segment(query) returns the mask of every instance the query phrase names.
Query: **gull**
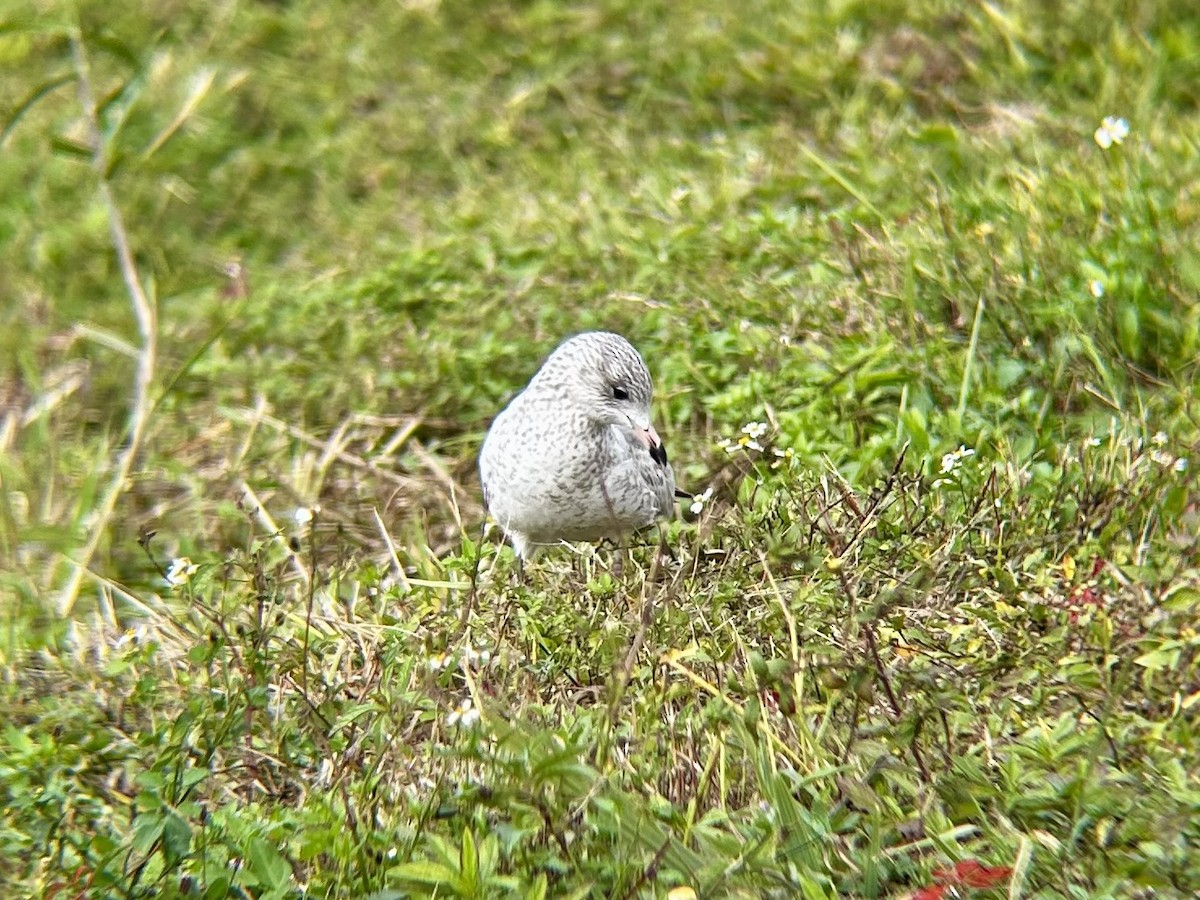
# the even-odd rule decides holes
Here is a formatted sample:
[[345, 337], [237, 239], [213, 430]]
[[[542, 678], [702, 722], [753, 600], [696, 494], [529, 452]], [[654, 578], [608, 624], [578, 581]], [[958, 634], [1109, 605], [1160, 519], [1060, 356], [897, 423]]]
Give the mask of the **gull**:
[[662, 442], [650, 421], [652, 386], [649, 371], [636, 349], [622, 336], [607, 332], [587, 332], [567, 339], [547, 358], [526, 387], [497, 415], [484, 440], [478, 459], [485, 505], [522, 561], [533, 556], [540, 547], [572, 541], [618, 540], [628, 533], [672, 516], [675, 493], [674, 476]]

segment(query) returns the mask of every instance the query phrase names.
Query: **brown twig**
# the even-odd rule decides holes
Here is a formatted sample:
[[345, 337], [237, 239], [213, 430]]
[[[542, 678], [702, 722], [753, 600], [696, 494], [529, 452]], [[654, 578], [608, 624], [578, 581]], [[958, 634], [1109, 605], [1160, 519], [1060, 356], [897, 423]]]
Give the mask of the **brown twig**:
[[[620, 667], [614, 672], [613, 688], [609, 704], [610, 725], [615, 726], [617, 713], [632, 675], [632, 670], [642, 649], [648, 631], [653, 620], [656, 607], [654, 599], [643, 588], [642, 605], [639, 626]], [[658, 565], [657, 556], [652, 566], [652, 573], [645, 581], [651, 584], [651, 578], [655, 576]]]
[[[864, 623], [863, 629], [867, 645], [876, 669], [877, 674], [882, 684], [895, 718], [898, 722], [902, 715], [902, 709], [880, 656], [872, 623]], [[919, 733], [915, 732], [909, 747], [924, 783], [928, 785], [932, 783], [930, 775], [917, 742]], [[917, 719], [918, 732], [921, 719]]]
[[[879, 681], [882, 686], [895, 721], [899, 721], [904, 713], [879, 652], [873, 622], [861, 622], [865, 641]], [[840, 565], [836, 570], [840, 584], [848, 602], [850, 623], [851, 627], [856, 623], [858, 612], [857, 594], [844, 569]], [[931, 784], [930, 775], [914, 734], [910, 749], [924, 784]], [[825, 535], [832, 549], [835, 545], [836, 540], [832, 524], [827, 522], [829, 530]]]
[[625, 900], [637, 896], [642, 887], [656, 878], [658, 868], [670, 847], [673, 839], [669, 834], [647, 866], [640, 874], [628, 891], [623, 896]]

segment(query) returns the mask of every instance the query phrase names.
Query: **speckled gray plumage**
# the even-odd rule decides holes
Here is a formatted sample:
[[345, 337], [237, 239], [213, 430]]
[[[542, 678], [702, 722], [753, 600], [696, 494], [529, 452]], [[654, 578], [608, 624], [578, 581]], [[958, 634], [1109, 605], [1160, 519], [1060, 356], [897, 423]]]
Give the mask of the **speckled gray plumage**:
[[486, 506], [522, 558], [531, 556], [538, 547], [563, 541], [616, 539], [673, 514], [675, 482], [665, 451], [650, 421], [651, 379], [643, 359], [624, 337], [606, 332], [588, 332], [566, 340], [549, 356], [524, 390], [496, 417], [485, 439], [478, 461]]

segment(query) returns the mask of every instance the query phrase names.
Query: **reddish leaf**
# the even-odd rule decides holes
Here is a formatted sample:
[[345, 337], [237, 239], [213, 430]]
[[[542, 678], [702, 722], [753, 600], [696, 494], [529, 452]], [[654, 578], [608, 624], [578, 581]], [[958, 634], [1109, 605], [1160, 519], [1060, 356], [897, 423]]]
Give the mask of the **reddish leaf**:
[[999, 885], [1008, 882], [1012, 875], [1012, 866], [979, 866], [969, 877], [964, 877], [964, 883], [969, 886], [985, 888]]
[[933, 874], [934, 879], [938, 884], [982, 888], [993, 887], [1008, 880], [1012, 871], [1011, 867], [1003, 866], [985, 866], [973, 859], [957, 861], [952, 868], [936, 870]]

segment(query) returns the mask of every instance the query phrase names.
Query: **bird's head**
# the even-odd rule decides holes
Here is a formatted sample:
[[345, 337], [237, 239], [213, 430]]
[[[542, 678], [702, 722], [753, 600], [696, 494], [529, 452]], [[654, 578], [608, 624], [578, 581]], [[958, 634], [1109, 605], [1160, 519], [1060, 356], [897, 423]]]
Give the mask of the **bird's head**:
[[552, 385], [566, 393], [596, 427], [612, 425], [630, 430], [636, 439], [645, 445], [654, 458], [665, 464], [666, 456], [661, 440], [651, 423], [652, 384], [649, 372], [640, 354], [626, 339], [616, 334], [604, 332], [589, 332], [570, 338], [558, 347], [543, 366], [536, 379], [548, 388]]

